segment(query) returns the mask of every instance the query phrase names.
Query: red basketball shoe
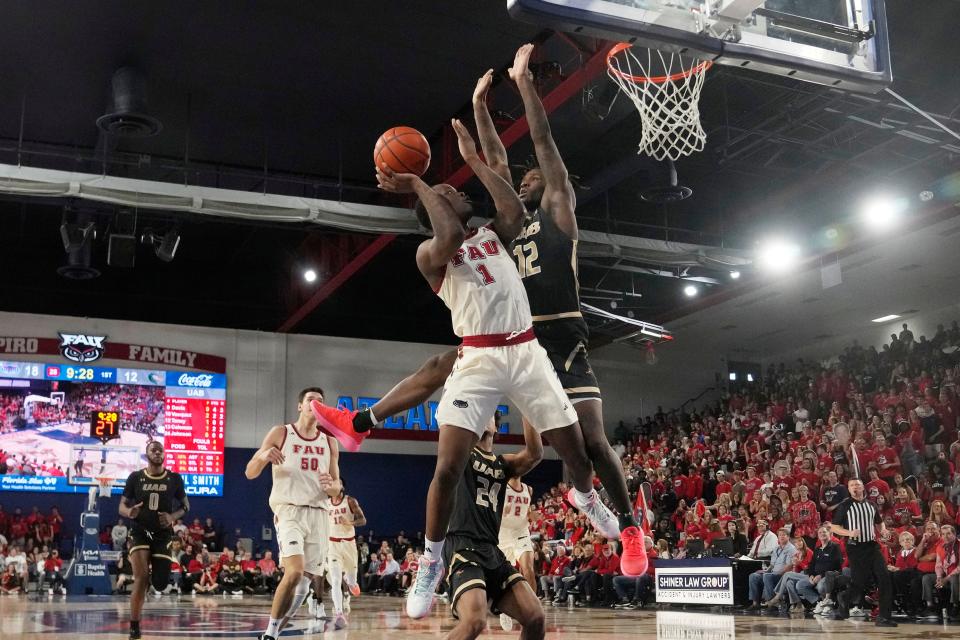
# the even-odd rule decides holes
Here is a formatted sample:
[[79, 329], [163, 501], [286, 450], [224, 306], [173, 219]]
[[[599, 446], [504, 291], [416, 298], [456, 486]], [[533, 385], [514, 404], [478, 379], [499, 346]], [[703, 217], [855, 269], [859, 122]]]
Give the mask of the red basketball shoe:
[[636, 525], [624, 529], [619, 533], [622, 544], [621, 569], [624, 576], [635, 577], [645, 574], [649, 566], [649, 559], [645, 547], [643, 532]]
[[356, 452], [365, 438], [369, 435], [370, 431], [358, 432], [354, 429], [353, 419], [358, 412], [325, 405], [315, 400], [311, 402], [311, 408], [318, 421], [320, 428], [337, 439], [343, 449], [350, 452]]

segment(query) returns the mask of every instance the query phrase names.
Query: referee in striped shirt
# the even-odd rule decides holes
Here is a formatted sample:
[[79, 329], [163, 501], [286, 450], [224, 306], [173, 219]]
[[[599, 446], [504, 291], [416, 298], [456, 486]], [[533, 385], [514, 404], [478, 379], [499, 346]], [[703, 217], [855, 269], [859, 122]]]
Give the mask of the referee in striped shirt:
[[885, 627], [897, 627], [891, 617], [892, 601], [892, 582], [882, 553], [876, 538], [875, 525], [880, 524], [880, 534], [885, 536], [886, 530], [877, 507], [865, 499], [864, 483], [858, 479], [850, 479], [847, 484], [850, 496], [841, 502], [834, 512], [831, 527], [833, 533], [847, 538], [846, 549], [851, 576], [851, 582], [847, 593], [841, 594], [833, 618], [842, 619], [848, 618], [850, 604], [862, 602], [865, 588], [871, 577], [875, 580], [879, 590], [879, 613], [875, 625]]

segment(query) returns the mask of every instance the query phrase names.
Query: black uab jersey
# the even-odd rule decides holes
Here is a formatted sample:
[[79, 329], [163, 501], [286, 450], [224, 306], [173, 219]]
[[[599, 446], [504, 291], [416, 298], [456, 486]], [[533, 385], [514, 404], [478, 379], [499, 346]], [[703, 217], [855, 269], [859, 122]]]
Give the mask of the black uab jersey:
[[523, 230], [511, 246], [528, 297], [536, 337], [546, 351], [568, 397], [574, 402], [600, 398], [600, 388], [587, 356], [589, 330], [580, 310], [576, 247], [578, 243], [557, 226], [552, 216], [539, 206], [536, 211], [525, 218]]
[[448, 528], [448, 533], [477, 541], [497, 545], [508, 480], [507, 467], [503, 457], [487, 453], [475, 447], [470, 454], [470, 458], [456, 489], [455, 504]]
[[186, 498], [183, 480], [180, 474], [166, 469], [158, 476], [151, 476], [145, 468], [129, 474], [124, 490], [123, 495], [131, 505], [142, 503], [142, 507], [135, 521], [135, 526], [152, 532], [161, 530], [158, 516], [160, 512], [171, 513], [184, 504]]
[[583, 323], [580, 307], [576, 249], [577, 241], [571, 238], [558, 227], [549, 213], [539, 208], [525, 217], [523, 229], [510, 246], [527, 293], [534, 323], [560, 319], [578, 319]]

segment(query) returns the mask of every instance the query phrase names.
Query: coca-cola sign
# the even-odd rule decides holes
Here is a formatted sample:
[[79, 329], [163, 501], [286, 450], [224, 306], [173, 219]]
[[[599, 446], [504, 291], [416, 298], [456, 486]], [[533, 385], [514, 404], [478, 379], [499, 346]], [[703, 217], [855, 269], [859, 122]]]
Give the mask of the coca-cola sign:
[[210, 388], [213, 383], [213, 376], [208, 374], [201, 374], [193, 375], [185, 373], [179, 376], [177, 385], [185, 387]]

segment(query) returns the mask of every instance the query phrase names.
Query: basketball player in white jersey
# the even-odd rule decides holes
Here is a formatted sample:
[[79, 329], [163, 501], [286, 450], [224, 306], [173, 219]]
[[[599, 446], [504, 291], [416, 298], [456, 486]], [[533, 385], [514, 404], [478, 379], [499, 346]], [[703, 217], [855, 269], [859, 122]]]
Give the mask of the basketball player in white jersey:
[[[267, 465], [272, 465], [273, 483], [269, 503], [273, 511], [281, 565], [285, 572], [274, 596], [269, 623], [259, 640], [276, 640], [282, 629], [308, 596], [312, 578], [323, 574], [329, 538], [327, 511], [330, 507], [330, 497], [339, 495], [343, 489], [339, 478], [338, 447], [335, 440], [318, 430], [316, 420], [310, 408], [311, 401], [323, 402], [323, 389], [311, 387], [301, 391], [298, 397], [298, 417], [296, 423], [274, 426], [266, 435], [260, 448], [248, 462], [245, 473], [248, 479], [256, 479]], [[342, 616], [335, 621], [335, 628], [342, 629], [347, 623]]]
[[424, 278], [450, 309], [454, 331], [463, 340], [452, 372], [447, 380], [435, 417], [440, 425], [436, 471], [428, 492], [424, 555], [420, 560], [416, 581], [408, 593], [406, 611], [411, 618], [426, 617], [432, 606], [435, 592], [444, 572], [441, 560], [445, 534], [454, 504], [455, 488], [473, 449], [486, 429], [503, 397], [507, 396], [538, 432], [548, 432], [548, 440], [566, 464], [584, 509], [599, 530], [617, 529], [616, 517], [603, 505], [592, 486], [592, 470], [576, 415], [545, 352], [535, 338], [527, 294], [507, 247], [521, 230], [525, 208], [510, 184], [481, 161], [473, 140], [462, 122], [452, 121], [461, 155], [491, 195], [496, 212], [490, 225], [468, 229], [467, 222], [475, 213], [467, 196], [444, 183], [431, 188], [416, 175], [377, 171], [381, 189], [398, 193], [416, 193], [419, 198], [417, 215], [435, 234], [418, 247], [416, 262]]
[[528, 485], [523, 483], [519, 477], [515, 477], [508, 480], [504, 508], [499, 535], [499, 546], [510, 563], [518, 565], [521, 573], [536, 592], [536, 581], [533, 558], [534, 554], [533, 546], [530, 536], [528, 515], [532, 497], [532, 488]]
[[[350, 597], [360, 596], [360, 588], [357, 581], [358, 565], [358, 554], [355, 536], [355, 527], [366, 525], [367, 520], [357, 500], [342, 490], [338, 497], [331, 499], [331, 506], [328, 512], [330, 535], [326, 569], [327, 581], [331, 588], [331, 598], [333, 602], [335, 616], [339, 618], [345, 613], [349, 613]], [[350, 592], [345, 601], [342, 590], [342, 583], [346, 583]]]
[[[532, 488], [522, 482], [521, 478], [517, 476], [509, 479], [505, 491], [503, 511], [500, 527], [498, 545], [509, 563], [518, 566], [521, 574], [535, 593], [537, 588], [534, 567], [534, 551], [530, 537], [528, 513], [532, 497]], [[500, 613], [501, 628], [509, 632], [513, 626], [513, 620], [506, 614]]]

